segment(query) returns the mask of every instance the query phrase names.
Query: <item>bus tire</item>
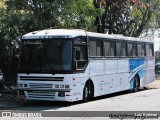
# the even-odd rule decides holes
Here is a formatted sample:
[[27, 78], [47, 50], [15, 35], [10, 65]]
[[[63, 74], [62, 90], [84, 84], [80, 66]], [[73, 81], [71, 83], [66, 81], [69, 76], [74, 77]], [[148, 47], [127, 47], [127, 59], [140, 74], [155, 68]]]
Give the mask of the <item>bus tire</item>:
[[139, 90], [140, 84], [138, 75], [137, 74], [134, 78], [133, 88], [133, 92], [137, 92]]
[[92, 82], [91, 81], [87, 81], [87, 82], [84, 87], [83, 92], [83, 101], [86, 102], [90, 100], [94, 97], [94, 87]]

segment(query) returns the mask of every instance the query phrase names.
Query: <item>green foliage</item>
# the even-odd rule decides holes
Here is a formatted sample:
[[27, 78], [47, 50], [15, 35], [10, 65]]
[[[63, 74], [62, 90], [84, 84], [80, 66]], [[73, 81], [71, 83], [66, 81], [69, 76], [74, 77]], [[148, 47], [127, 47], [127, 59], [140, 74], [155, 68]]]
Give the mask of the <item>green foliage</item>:
[[[107, 2], [100, 5], [100, 3], [95, 3], [95, 0], [3, 0], [5, 3], [4, 8], [0, 8], [0, 21], [1, 23], [0, 28], [1, 34], [0, 39], [4, 44], [0, 44], [0, 48], [2, 46], [6, 48], [11, 46], [11, 41], [16, 39], [16, 38], [21, 36], [26, 33], [37, 30], [51, 28], [55, 28], [84, 29], [90, 31], [97, 31], [97, 25], [101, 26], [105, 30], [107, 25], [113, 27], [112, 34], [114, 29], [116, 34], [117, 33], [126, 35], [131, 36], [139, 36], [144, 29], [149, 29], [155, 27], [160, 23], [160, 16], [158, 12], [160, 8], [159, 4], [159, 0], [149, 1], [151, 0], [119, 0], [122, 2], [117, 2], [117, 0], [113, 0], [108, 2], [110, 0], [103, 0]], [[94, 22], [100, 19], [96, 17], [99, 16], [104, 20], [100, 23]], [[109, 16], [113, 15], [112, 20]], [[116, 28], [119, 24], [120, 28]], [[152, 11], [157, 10], [157, 13]]]
[[71, 0], [66, 2], [67, 1], [62, 2], [60, 11], [58, 16], [58, 20], [57, 24], [58, 28], [77, 28], [94, 31], [96, 30], [94, 24], [95, 18], [99, 13], [100, 15], [101, 10], [99, 9], [95, 9], [93, 5], [92, 4], [92, 0]]
[[1, 23], [3, 23], [3, 30], [6, 34], [4, 38], [12, 40], [16, 38], [17, 36], [21, 36], [23, 34], [31, 31], [49, 28], [51, 27], [56, 28], [79, 28], [88, 30], [95, 31], [94, 20], [95, 22], [95, 17], [102, 12], [101, 9], [95, 9], [93, 5], [92, 4], [92, 0], [62, 0], [13, 0], [9, 1], [5, 1], [5, 9], [3, 9], [3, 14], [1, 18]]
[[[12, 43], [16, 38], [21, 36], [26, 33], [37, 30], [45, 29], [50, 28], [55, 28], [84, 29], [90, 31], [100, 31], [100, 27], [102, 29], [101, 32], [105, 29], [110, 29], [110, 33], [123, 34], [129, 36], [139, 36], [142, 32], [142, 31], [154, 28], [160, 27], [160, 13], [159, 15], [160, 7], [159, 0], [0, 0], [0, 60], [0, 69], [4, 63], [8, 64], [6, 56], [15, 56], [14, 47]], [[2, 4], [3, 1], [6, 4]], [[103, 3], [99, 1], [103, 1]]]
[[[102, 9], [95, 9], [92, 3], [92, 0], [4, 0], [2, 1], [6, 4], [4, 6], [0, 8], [0, 24], [1, 22], [0, 29], [0, 59], [2, 58], [1, 57], [13, 55], [13, 48], [12, 41], [14, 41], [17, 37], [21, 37], [24, 34], [32, 31], [50, 28], [56, 28], [83, 29], [91, 31], [96, 31], [96, 28], [94, 24], [95, 18], [98, 15], [102, 13]], [[0, 2], [1, 4], [2, 0]]]
[[98, 16], [96, 20], [96, 24], [98, 28], [97, 32], [105, 33], [105, 29], [109, 30], [109, 34], [122, 34], [128, 36], [138, 37], [142, 34], [144, 30], [147, 31], [154, 27], [155, 27], [156, 24], [154, 24], [159, 22], [155, 19], [157, 15], [156, 16], [155, 11], [159, 5], [160, 1], [158, 0], [150, 1], [152, 0], [100, 0], [100, 2], [96, 0], [92, 0], [94, 1], [94, 6], [97, 8], [103, 8], [105, 11], [103, 15]]

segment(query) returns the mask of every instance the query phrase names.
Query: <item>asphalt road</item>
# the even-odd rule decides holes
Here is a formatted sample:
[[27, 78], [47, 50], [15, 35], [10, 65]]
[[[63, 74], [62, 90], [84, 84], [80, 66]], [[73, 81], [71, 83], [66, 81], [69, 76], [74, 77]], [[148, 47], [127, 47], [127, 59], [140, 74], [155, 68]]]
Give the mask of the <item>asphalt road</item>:
[[11, 110], [18, 110], [37, 111], [160, 111], [160, 89], [151, 89], [147, 90], [143, 90], [135, 93], [131, 93], [128, 91], [110, 95], [96, 98], [92, 101], [86, 103], [80, 102], [71, 103], [61, 102], [54, 102], [38, 101], [28, 102], [16, 107], [8, 108]]
[[[149, 89], [144, 90], [140, 90], [140, 91], [135, 93], [131, 93], [128, 91], [118, 93], [101, 97], [96, 98], [92, 101], [86, 103], [80, 102], [71, 103], [61, 102], [52, 102], [38, 101], [28, 102], [24, 103], [19, 106], [11, 107], [13, 108], [8, 108], [8, 110], [12, 110], [17, 111], [17, 110], [30, 111], [160, 111], [160, 80], [156, 80], [155, 82], [149, 85]], [[75, 118], [78, 119], [82, 120], [86, 119], [86, 118], [90, 120], [101, 119], [93, 117], [87, 118], [87, 117], [83, 117], [81, 118]], [[55, 119], [69, 120], [67, 119], [71, 120], [75, 119], [74, 117], [70, 117], [64, 118], [60, 117], [62, 118], [57, 118]], [[105, 120], [110, 119], [108, 118], [102, 118]], [[48, 119], [52, 119], [50, 118], [45, 118]]]

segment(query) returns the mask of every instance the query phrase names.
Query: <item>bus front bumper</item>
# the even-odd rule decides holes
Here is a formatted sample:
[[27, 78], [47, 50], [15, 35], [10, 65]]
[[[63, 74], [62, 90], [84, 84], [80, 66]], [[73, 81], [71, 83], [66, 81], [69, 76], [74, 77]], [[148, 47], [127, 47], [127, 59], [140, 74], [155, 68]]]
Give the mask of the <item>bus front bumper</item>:
[[70, 98], [72, 98], [71, 95], [71, 91], [69, 90], [58, 90], [60, 91], [54, 90], [30, 90], [18, 89], [18, 95], [20, 99], [27, 100], [36, 100], [51, 101], [64, 101], [71, 102], [74, 101]]

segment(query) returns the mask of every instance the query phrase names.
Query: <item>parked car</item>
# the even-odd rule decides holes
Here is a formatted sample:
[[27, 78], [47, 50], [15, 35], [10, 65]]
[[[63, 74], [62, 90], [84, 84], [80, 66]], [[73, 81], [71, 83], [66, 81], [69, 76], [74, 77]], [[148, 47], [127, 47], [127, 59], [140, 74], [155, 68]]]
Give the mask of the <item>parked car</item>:
[[160, 63], [156, 63], [155, 66], [155, 73], [160, 73]]
[[160, 63], [159, 62], [155, 64], [155, 77], [156, 79], [160, 78]]

